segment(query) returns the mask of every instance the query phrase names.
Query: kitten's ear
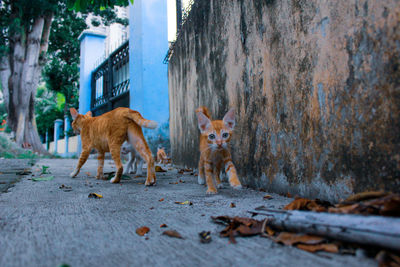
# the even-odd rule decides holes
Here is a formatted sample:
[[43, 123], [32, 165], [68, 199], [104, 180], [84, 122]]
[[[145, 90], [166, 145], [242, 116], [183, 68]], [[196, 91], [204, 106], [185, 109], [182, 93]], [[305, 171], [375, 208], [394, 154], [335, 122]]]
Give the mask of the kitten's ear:
[[197, 112], [198, 124], [199, 128], [202, 133], [208, 129], [210, 127], [211, 123], [211, 122], [208, 117], [201, 112]]
[[76, 119], [79, 114], [78, 113], [75, 108], [70, 108], [70, 112], [73, 119], [74, 121]]
[[232, 131], [234, 129], [235, 123], [235, 109], [233, 108], [231, 108], [225, 115], [223, 119], [223, 121], [225, 125], [228, 129]]
[[91, 117], [92, 117], [92, 113], [93, 112], [89, 111], [84, 115]]

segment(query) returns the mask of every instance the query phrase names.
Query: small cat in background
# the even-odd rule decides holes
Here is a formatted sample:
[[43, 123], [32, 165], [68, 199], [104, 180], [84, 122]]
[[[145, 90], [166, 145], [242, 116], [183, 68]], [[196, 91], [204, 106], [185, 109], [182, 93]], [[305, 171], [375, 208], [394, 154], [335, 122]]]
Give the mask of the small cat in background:
[[[209, 110], [205, 107], [199, 107], [196, 111], [198, 122], [198, 126], [200, 130], [200, 158], [198, 167], [199, 171], [198, 178], [198, 183], [201, 184], [207, 183], [207, 194], [217, 194], [217, 189], [215, 187], [222, 188], [220, 177], [220, 173], [222, 166], [224, 168], [229, 180], [230, 185], [235, 189], [239, 189], [242, 187], [237, 175], [237, 172], [231, 158], [231, 154], [228, 146], [235, 123], [235, 110], [232, 108], [227, 112], [222, 120], [212, 120]], [[214, 177], [216, 181], [216, 186], [214, 183]]]
[[131, 169], [133, 174], [142, 175], [143, 173], [143, 169], [142, 171], [144, 161], [129, 142], [126, 141], [122, 144], [121, 149], [121, 154], [125, 155], [129, 154], [129, 160], [125, 168], [123, 173], [126, 174], [130, 174]]
[[165, 148], [159, 147], [158, 146], [157, 155], [156, 153], [157, 159], [157, 161], [160, 165], [161, 163], [163, 164], [167, 164], [168, 162], [168, 158], [164, 149]]

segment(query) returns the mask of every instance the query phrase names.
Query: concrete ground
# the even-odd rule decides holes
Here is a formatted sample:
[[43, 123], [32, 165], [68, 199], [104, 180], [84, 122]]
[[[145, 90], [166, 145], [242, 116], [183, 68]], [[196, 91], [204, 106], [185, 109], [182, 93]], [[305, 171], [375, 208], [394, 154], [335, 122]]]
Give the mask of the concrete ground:
[[[77, 163], [77, 159], [42, 159], [32, 169], [36, 178], [43, 165], [48, 166], [51, 173], [42, 176], [54, 176], [54, 180], [33, 182], [32, 175], [24, 176], [5, 193], [0, 193], [0, 266], [58, 266], [63, 263], [72, 266], [378, 266], [375, 261], [362, 256], [340, 255], [324, 253], [312, 254], [293, 247], [279, 245], [268, 239], [257, 236], [237, 239], [237, 244], [230, 244], [228, 238], [220, 238], [218, 234], [224, 227], [211, 222], [210, 216], [226, 215], [235, 216], [250, 216], [246, 211], [262, 205], [272, 208], [281, 208], [293, 199], [274, 194], [272, 200], [262, 200], [265, 193], [249, 189], [233, 190], [226, 185], [217, 195], [209, 196], [205, 194], [206, 188], [197, 184], [197, 178], [189, 173], [179, 174], [175, 168], [165, 173], [157, 173], [157, 185], [152, 187], [144, 187], [145, 177], [132, 178], [128, 180], [122, 180], [120, 184], [112, 184], [107, 181], [99, 181], [94, 178], [97, 164], [96, 160], [88, 160], [77, 177], [73, 179], [68, 176]], [[199, 243], [198, 233], [204, 230], [211, 231], [212, 242], [208, 244]], [[162, 235], [165, 229], [177, 230], [185, 239], [178, 239]], [[150, 232], [145, 236], [136, 235], [136, 229], [142, 226], [150, 227]], [[112, 161], [106, 161], [105, 172], [113, 171], [114, 167]], [[101, 199], [87, 198], [92, 192], [104, 195]], [[174, 201], [191, 201], [193, 205], [178, 205]], [[0, 167], [4, 169], [10, 168], [0, 159]], [[160, 224], [166, 224], [168, 228], [160, 228]], [[72, 189], [59, 189], [63, 185]], [[231, 202], [235, 203], [235, 208], [230, 207]], [[263, 219], [262, 215], [254, 218]]]

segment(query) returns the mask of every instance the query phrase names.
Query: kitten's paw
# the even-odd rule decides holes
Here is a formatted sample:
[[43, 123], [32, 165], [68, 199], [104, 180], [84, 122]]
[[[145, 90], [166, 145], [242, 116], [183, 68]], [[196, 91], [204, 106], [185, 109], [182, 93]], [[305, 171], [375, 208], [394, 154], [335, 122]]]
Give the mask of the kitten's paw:
[[76, 177], [76, 175], [80, 172], [78, 170], [74, 170], [74, 171], [70, 173], [70, 177], [72, 178]]
[[198, 176], [198, 184], [203, 185], [205, 184], [205, 179], [203, 178], [199, 175]]
[[207, 195], [212, 195], [217, 194], [217, 190], [215, 189], [208, 189], [206, 192]]
[[155, 181], [151, 181], [151, 182], [147, 180], [146, 179], [145, 186], [152, 186], [156, 184], [156, 182]]
[[118, 183], [121, 181], [115, 177], [117, 176], [114, 176], [110, 181], [110, 183]]
[[238, 190], [242, 189], [242, 185], [240, 184], [236, 185], [232, 185], [232, 188]]
[[223, 187], [223, 184], [221, 183], [219, 184], [217, 184], [217, 188], [220, 189], [224, 188]]
[[152, 186], [156, 184], [156, 179], [155, 177], [151, 178], [147, 177], [145, 184], [147, 186]]

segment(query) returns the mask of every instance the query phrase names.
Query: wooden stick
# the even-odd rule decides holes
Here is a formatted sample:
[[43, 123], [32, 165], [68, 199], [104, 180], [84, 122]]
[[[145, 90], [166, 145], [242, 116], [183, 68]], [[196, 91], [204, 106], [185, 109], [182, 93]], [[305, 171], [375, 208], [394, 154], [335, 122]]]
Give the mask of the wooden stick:
[[343, 214], [303, 211], [292, 210], [288, 211], [271, 209], [260, 207], [248, 212], [254, 215], [263, 215], [267, 216], [268, 220], [267, 224], [280, 230], [299, 232], [328, 237], [335, 239], [367, 245], [383, 247], [400, 251], [400, 218], [379, 216], [371, 216], [347, 214]]

